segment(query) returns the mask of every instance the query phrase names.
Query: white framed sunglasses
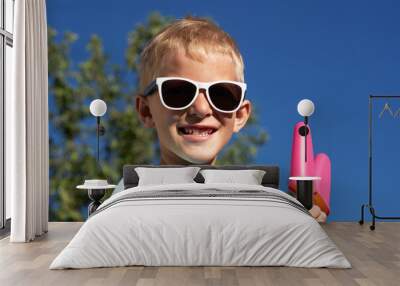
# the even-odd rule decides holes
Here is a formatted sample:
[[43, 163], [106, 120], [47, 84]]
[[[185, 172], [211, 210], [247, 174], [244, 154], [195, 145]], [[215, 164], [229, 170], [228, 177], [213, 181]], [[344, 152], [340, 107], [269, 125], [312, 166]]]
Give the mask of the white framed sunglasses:
[[163, 106], [172, 110], [182, 110], [187, 108], [193, 104], [199, 94], [199, 89], [205, 89], [208, 101], [215, 110], [225, 113], [232, 113], [237, 111], [240, 107], [244, 99], [246, 90], [246, 83], [234, 81], [225, 80], [210, 82], [200, 82], [181, 77], [158, 77], [148, 85], [144, 91], [143, 96], [148, 96], [154, 93], [158, 89], [158, 93]]

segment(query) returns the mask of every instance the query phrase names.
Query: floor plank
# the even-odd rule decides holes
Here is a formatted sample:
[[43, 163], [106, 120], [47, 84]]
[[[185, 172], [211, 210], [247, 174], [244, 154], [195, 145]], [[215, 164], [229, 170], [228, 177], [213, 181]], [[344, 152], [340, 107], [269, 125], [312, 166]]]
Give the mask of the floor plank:
[[365, 286], [399, 285], [400, 261], [400, 222], [378, 222], [375, 231], [370, 231], [368, 225], [361, 226], [356, 223], [331, 223], [323, 225], [330, 238], [336, 243], [352, 264], [353, 269], [316, 269], [281, 267], [145, 267], [141, 266], [76, 270], [63, 270], [51, 271], [47, 268], [55, 257], [66, 245], [80, 228], [83, 223], [53, 222], [49, 225], [49, 232], [45, 235], [30, 243], [9, 243], [9, 238], [0, 239], [0, 285], [58, 285], [105, 285], [168, 286], [191, 285], [207, 286], [212, 285], [246, 286], [283, 285], [357, 285]]

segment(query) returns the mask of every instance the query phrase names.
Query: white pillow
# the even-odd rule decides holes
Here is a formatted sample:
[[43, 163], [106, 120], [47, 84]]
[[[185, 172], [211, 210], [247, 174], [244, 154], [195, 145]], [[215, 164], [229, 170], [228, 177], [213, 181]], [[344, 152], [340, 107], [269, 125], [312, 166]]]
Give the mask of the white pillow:
[[251, 169], [245, 170], [222, 170], [210, 169], [200, 170], [200, 174], [204, 177], [206, 183], [231, 183], [242, 184], [261, 185], [263, 177], [266, 172], [262, 170]]
[[169, 168], [168, 167], [158, 168], [136, 167], [135, 170], [138, 175], [139, 179], [138, 186], [151, 185], [175, 184], [190, 183], [195, 183], [194, 179], [200, 169], [199, 167], [191, 167]]

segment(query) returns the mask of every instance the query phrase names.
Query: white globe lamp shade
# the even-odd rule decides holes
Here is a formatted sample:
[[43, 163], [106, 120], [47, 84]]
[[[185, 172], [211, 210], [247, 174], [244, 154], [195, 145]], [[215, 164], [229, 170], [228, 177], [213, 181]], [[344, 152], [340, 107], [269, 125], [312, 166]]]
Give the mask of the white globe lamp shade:
[[299, 102], [297, 107], [298, 113], [302, 116], [307, 117], [312, 115], [314, 111], [315, 107], [313, 102], [311, 100], [307, 99], [304, 99]]
[[90, 111], [93, 116], [99, 117], [103, 116], [106, 112], [107, 111], [107, 107], [106, 103], [102, 100], [98, 99], [94, 99], [90, 104]]

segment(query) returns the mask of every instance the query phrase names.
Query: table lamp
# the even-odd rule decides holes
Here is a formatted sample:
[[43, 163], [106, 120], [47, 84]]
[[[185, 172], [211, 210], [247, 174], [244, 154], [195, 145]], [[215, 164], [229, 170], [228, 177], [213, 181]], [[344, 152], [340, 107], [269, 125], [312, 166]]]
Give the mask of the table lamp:
[[97, 125], [96, 131], [97, 137], [97, 160], [98, 164], [100, 163], [99, 158], [99, 137], [104, 135], [105, 134], [105, 130], [104, 126], [101, 125], [100, 118], [105, 114], [107, 110], [107, 106], [105, 102], [104, 101], [99, 99], [94, 99], [90, 104], [90, 111], [92, 115], [96, 117]]
[[[105, 193], [107, 189], [115, 188], [115, 185], [110, 185], [107, 180], [101, 179], [92, 179], [88, 180], [85, 180], [84, 184], [77, 186], [77, 189], [83, 189], [88, 191], [88, 195], [91, 201], [88, 207], [88, 214], [89, 216], [93, 214], [101, 204], [101, 200]], [[103, 177], [102, 171], [100, 165], [100, 150], [99, 137], [105, 135], [105, 128], [101, 124], [101, 117], [105, 114], [107, 110], [107, 106], [104, 101], [99, 99], [94, 99], [90, 104], [89, 110], [92, 115], [96, 117], [97, 126], [96, 130], [97, 138], [97, 176]]]
[[304, 136], [305, 142], [304, 147], [305, 145], [304, 151], [305, 149], [305, 162], [307, 162], [307, 139], [306, 137], [309, 132], [309, 130], [307, 126], [308, 124], [308, 117], [312, 115], [314, 112], [315, 108], [314, 104], [311, 100], [307, 99], [302, 99], [298, 104], [297, 109], [299, 114], [304, 117], [304, 126], [302, 126], [299, 130], [300, 135]]

